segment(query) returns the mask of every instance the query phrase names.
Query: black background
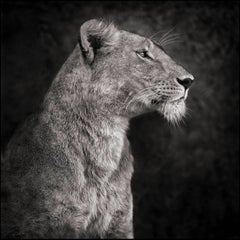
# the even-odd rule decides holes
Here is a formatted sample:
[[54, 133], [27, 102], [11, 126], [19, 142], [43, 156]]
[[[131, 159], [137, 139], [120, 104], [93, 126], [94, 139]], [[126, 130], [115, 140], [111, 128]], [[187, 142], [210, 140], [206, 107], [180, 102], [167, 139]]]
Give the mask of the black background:
[[238, 223], [239, 219], [239, 146], [239, 39], [239, 4], [235, 2], [204, 2], [176, 1], [160, 2], [155, 1], [141, 2], [82, 2], [78, 1], [18, 2], [5, 1], [1, 3], [1, 146], [3, 151], [14, 130], [26, 117], [37, 109], [54, 77], [75, 46], [80, 25], [91, 18], [104, 18], [114, 21], [120, 28], [148, 36], [160, 30], [166, 31], [174, 27], [174, 32], [181, 34], [181, 41], [168, 46], [166, 50], [173, 58], [187, 68], [195, 76], [195, 82], [191, 88], [187, 104], [191, 111], [179, 127], [170, 126], [158, 113], [147, 114], [131, 120], [129, 135], [135, 159], [135, 171], [132, 184], [134, 196], [134, 221], [135, 237], [164, 238], [182, 238], [186, 237], [203, 238], [226, 237], [230, 239], [239, 237]]

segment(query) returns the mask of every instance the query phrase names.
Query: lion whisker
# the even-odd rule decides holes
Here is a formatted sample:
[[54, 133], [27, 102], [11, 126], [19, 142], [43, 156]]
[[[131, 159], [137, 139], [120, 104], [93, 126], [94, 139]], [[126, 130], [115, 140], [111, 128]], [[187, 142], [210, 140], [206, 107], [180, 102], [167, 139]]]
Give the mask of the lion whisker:
[[147, 38], [151, 39], [159, 33], [164, 31], [165, 30], [160, 30], [158, 31], [149, 37]]
[[167, 42], [176, 41], [181, 41], [182, 40], [179, 35], [175, 35], [177, 36], [172, 36], [163, 40], [162, 42], [161, 40], [161, 45], [164, 46]]
[[173, 37], [166, 39], [160, 43], [162, 44], [160, 45], [165, 45], [163, 44], [169, 41], [178, 40], [179, 41], [182, 39], [180, 37], [176, 36], [174, 37]]
[[[139, 92], [135, 95], [133, 97], [128, 103], [125, 109], [125, 113], [127, 111], [130, 105], [138, 100], [138, 101], [144, 98], [145, 96], [145, 98], [151, 95], [153, 95], [153, 92], [149, 92], [149, 89], [144, 89], [140, 92]], [[143, 91], [144, 90], [146, 91]]]
[[174, 27], [168, 31], [164, 34], [163, 33], [163, 37], [162, 35], [159, 41], [161, 44], [161, 41], [171, 33], [174, 29]]
[[152, 93], [148, 93], [150, 94], [147, 94], [143, 95], [137, 97], [139, 98], [135, 98], [134, 101], [131, 102], [133, 105], [138, 103], [139, 104], [143, 105], [144, 103], [140, 101], [143, 99], [148, 97], [152, 95]]
[[171, 34], [170, 34], [159, 40], [160, 42], [161, 44], [162, 42], [162, 41], [176, 37], [180, 37], [182, 35], [179, 33], [173, 33]]
[[168, 45], [182, 42], [183, 41], [179, 39], [175, 39], [173, 40], [164, 42], [162, 45], [164, 47], [168, 46]]

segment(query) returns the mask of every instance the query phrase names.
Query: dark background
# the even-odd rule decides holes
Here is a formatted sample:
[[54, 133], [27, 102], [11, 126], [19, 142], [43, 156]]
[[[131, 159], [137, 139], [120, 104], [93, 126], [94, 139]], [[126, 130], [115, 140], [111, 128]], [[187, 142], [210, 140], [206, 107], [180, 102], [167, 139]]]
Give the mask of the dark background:
[[1, 3], [1, 112], [1, 142], [2, 152], [16, 127], [39, 106], [51, 82], [59, 69], [75, 46], [80, 25], [85, 21], [92, 18], [104, 18], [114, 21], [120, 28], [148, 36], [162, 29], [166, 31], [174, 27], [174, 32], [182, 34], [181, 41], [166, 48], [167, 52], [190, 71], [195, 77], [195, 82], [191, 89], [187, 103], [190, 110], [185, 122], [178, 127], [171, 126], [156, 113], [147, 114], [131, 120], [129, 135], [135, 159], [135, 171], [132, 184], [134, 196], [134, 221], [135, 237], [164, 238], [213, 238], [226, 237], [230, 239], [239, 237], [238, 225], [239, 221], [239, 133], [239, 29], [239, 4], [235, 2], [161, 2], [79, 2], [75, 1], [59, 2], [26, 2], [22, 1], [16, 2], [5, 1]]

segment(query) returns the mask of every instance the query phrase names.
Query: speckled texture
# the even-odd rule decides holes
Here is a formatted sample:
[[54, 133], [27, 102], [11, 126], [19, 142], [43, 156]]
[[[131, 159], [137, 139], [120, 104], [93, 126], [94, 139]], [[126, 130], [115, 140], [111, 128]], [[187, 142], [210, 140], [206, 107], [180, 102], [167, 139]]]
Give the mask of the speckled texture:
[[2, 110], [2, 147], [4, 148], [17, 125], [38, 107], [54, 76], [75, 45], [79, 27], [87, 19], [101, 17], [112, 19], [124, 29], [147, 35], [151, 35], [160, 29], [167, 30], [175, 26], [175, 31], [183, 34], [182, 42], [171, 46], [167, 49], [170, 55], [189, 68], [196, 80], [189, 94], [188, 104], [191, 109], [190, 115], [182, 126], [176, 129], [171, 127], [157, 114], [149, 114], [132, 120], [129, 135], [135, 159], [135, 172], [132, 186], [134, 194], [134, 221], [135, 237], [147, 237], [174, 238], [193, 237], [197, 238], [210, 237], [222, 237], [235, 238], [239, 237], [237, 222], [239, 217], [239, 183], [238, 146], [239, 102], [238, 87], [239, 70], [238, 45], [239, 37], [238, 26], [239, 8], [237, 3], [157, 2], [148, 3], [140, 2], [93, 2], [68, 2], [66, 3], [28, 3], [6, 4], [1, 8], [3, 32], [2, 41], [2, 86], [1, 90]]

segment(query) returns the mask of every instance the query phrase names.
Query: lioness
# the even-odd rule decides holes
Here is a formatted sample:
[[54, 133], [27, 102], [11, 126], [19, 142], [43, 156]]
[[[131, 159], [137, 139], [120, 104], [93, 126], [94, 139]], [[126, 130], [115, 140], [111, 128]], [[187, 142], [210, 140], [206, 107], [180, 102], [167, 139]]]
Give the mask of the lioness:
[[9, 142], [2, 167], [2, 189], [4, 196], [2, 204], [2, 237], [33, 238], [133, 238], [133, 231], [132, 218], [133, 208], [131, 188], [131, 179], [133, 171], [133, 159], [129, 151], [129, 145], [126, 135], [129, 119], [144, 112], [157, 110], [171, 122], [179, 120], [185, 114], [185, 100], [189, 89], [194, 77], [171, 59], [160, 46], [149, 39], [123, 30], [119, 30], [112, 24], [107, 24], [102, 21], [94, 20], [89, 20], [82, 25], [80, 29], [79, 42], [57, 75], [47, 93], [39, 111], [28, 119]]

